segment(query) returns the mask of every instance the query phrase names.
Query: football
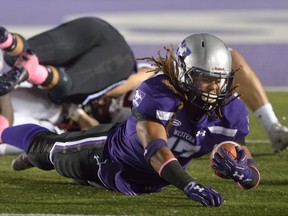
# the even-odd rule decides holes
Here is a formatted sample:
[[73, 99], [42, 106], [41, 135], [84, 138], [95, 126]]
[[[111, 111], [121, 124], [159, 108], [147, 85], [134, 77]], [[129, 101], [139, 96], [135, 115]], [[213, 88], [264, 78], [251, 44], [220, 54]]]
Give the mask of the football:
[[[231, 158], [235, 160], [236, 158], [237, 160], [237, 152], [236, 147], [239, 146], [241, 147], [242, 146], [236, 143], [237, 142], [229, 141], [225, 141], [221, 143], [215, 145], [212, 152], [210, 156], [210, 166], [213, 172], [218, 176], [222, 178], [228, 179], [229, 177], [226, 176], [216, 171], [213, 167], [212, 162], [213, 157], [214, 159], [214, 154], [217, 152], [219, 152], [219, 149], [222, 148], [226, 151]], [[220, 154], [221, 156], [221, 153]]]

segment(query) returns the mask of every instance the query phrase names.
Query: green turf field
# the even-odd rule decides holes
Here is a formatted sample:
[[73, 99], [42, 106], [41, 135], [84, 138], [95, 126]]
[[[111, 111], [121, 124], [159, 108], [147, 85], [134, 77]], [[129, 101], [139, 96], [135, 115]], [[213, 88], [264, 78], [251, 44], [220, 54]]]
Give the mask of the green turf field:
[[[212, 215], [234, 216], [238, 215], [245, 216], [250, 215], [256, 216], [275, 215], [280, 216], [288, 215], [288, 152], [284, 152], [278, 155], [273, 154], [266, 135], [254, 116], [251, 115], [250, 120], [251, 124], [250, 128], [251, 132], [248, 138], [249, 142], [248, 145], [261, 172], [261, 183], [257, 188], [249, 191], [245, 191], [239, 188], [230, 180], [225, 180], [215, 176], [210, 169], [208, 156], [194, 161], [188, 168], [188, 172], [200, 183], [207, 186], [208, 185], [219, 191], [225, 198], [224, 204], [218, 208], [206, 208], [195, 202], [191, 201], [177, 189], [172, 186], [167, 187], [164, 191], [160, 193], [133, 197], [125, 196], [118, 193], [105, 190], [99, 190], [92, 187], [76, 186], [67, 179], [60, 176], [54, 171], [42, 171], [35, 168], [20, 172], [14, 172], [10, 167], [10, 163], [14, 156], [4, 156], [0, 157], [0, 213], [20, 213], [65, 214], [115, 215], [155, 215], [159, 216], [166, 215], [203, 215], [207, 216]], [[275, 111], [279, 119], [283, 120], [283, 124], [288, 125], [288, 105], [288, 93], [281, 93], [271, 92], [268, 95], [274, 106]], [[263, 143], [258, 143], [257, 140], [267, 140]]]

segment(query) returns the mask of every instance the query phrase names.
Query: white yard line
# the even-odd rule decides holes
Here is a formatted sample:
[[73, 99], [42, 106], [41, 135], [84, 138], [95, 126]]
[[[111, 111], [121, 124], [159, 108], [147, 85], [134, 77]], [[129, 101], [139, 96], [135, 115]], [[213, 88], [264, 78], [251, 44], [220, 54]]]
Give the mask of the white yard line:
[[256, 144], [260, 143], [264, 143], [262, 144], [266, 143], [264, 144], [269, 143], [271, 142], [268, 140], [246, 140], [246, 143], [256, 143], [254, 144], [258, 143]]
[[[0, 214], [0, 216], [105, 216], [103, 215], [89, 215], [73, 214], [9, 214], [4, 213]], [[116, 215], [104, 215], [107, 216], [116, 216]], [[120, 216], [118, 214], [117, 216]]]

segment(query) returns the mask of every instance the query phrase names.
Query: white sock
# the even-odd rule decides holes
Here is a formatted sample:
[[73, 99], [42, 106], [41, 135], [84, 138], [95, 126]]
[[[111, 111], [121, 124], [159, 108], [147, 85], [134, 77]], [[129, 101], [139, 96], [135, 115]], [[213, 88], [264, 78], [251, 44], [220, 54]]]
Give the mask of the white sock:
[[23, 152], [24, 151], [19, 148], [15, 147], [11, 145], [6, 144], [2, 143], [4, 144], [0, 144], [0, 156], [3, 155], [15, 155], [19, 154]]
[[262, 106], [255, 111], [254, 114], [256, 117], [261, 123], [267, 132], [271, 129], [272, 124], [279, 122], [274, 112], [271, 104], [269, 103]]

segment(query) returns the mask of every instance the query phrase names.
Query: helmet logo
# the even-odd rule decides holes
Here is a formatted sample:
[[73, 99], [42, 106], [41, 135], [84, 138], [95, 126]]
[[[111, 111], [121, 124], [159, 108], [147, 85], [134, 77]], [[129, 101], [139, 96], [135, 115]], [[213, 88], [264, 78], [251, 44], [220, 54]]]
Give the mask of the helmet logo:
[[217, 72], [217, 71], [221, 72], [225, 72], [226, 71], [225, 68], [221, 67], [213, 67], [212, 69], [211, 67], [211, 72]]
[[178, 47], [176, 52], [177, 54], [178, 55], [182, 57], [183, 57], [184, 60], [188, 55], [192, 54], [191, 53], [191, 50], [187, 47], [185, 39]]

